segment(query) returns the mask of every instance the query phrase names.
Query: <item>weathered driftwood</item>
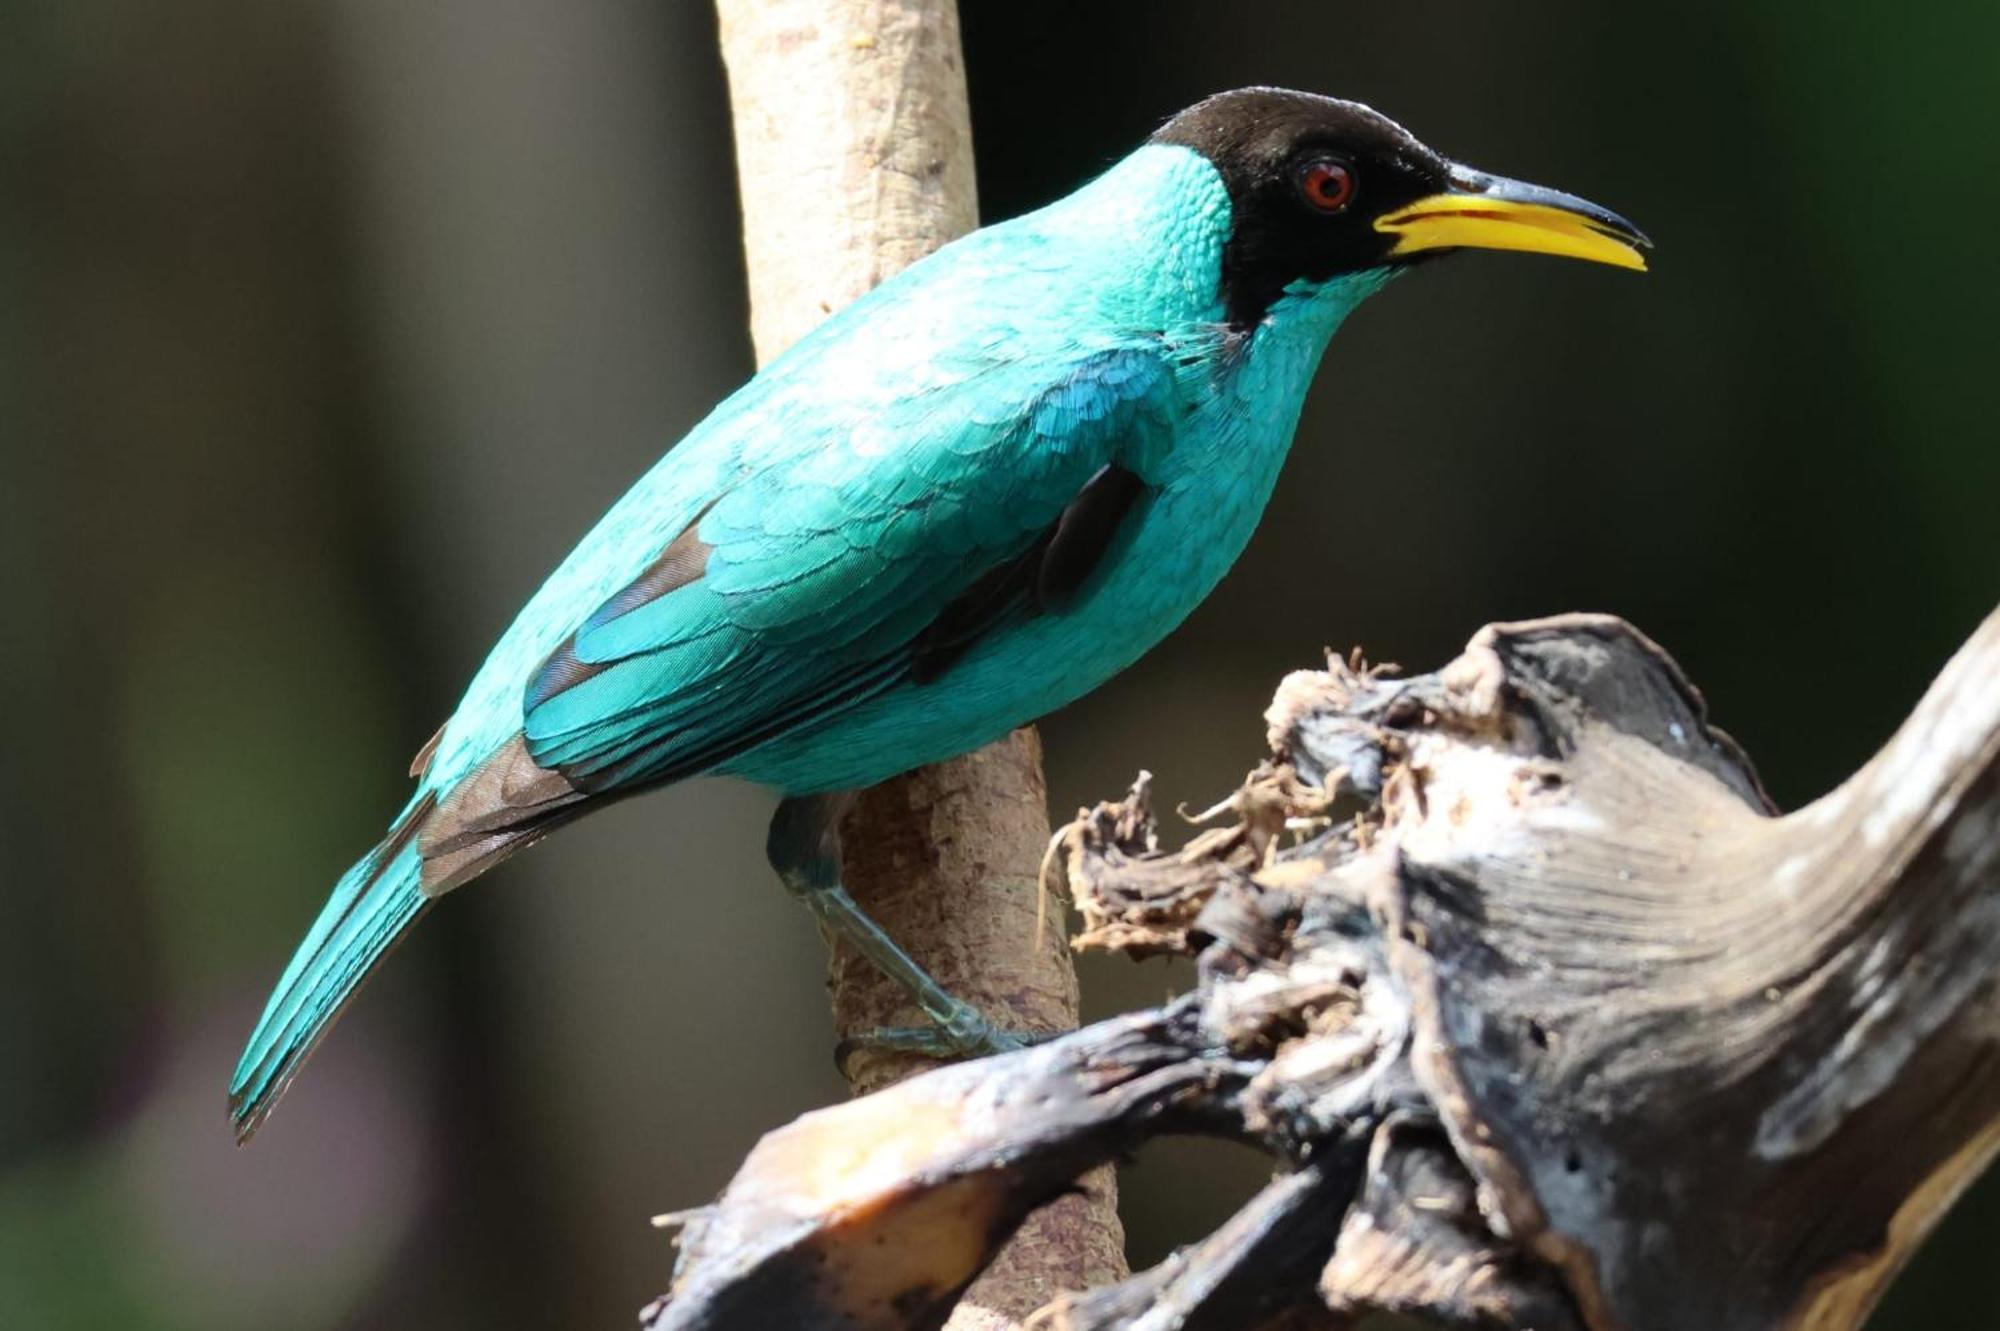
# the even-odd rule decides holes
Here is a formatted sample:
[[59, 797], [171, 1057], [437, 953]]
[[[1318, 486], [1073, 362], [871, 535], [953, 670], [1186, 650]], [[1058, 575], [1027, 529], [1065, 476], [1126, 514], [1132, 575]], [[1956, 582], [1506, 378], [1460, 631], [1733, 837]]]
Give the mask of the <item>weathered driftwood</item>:
[[1844, 786], [1795, 814], [1777, 816], [1737, 747], [1707, 722], [1700, 698], [1663, 652], [1620, 620], [1585, 615], [1487, 628], [1445, 669], [1403, 681], [1338, 663], [1286, 679], [1270, 712], [1272, 754], [1232, 801], [1237, 821], [1174, 853], [1156, 848], [1143, 779], [1126, 800], [1087, 812], [1064, 834], [1064, 870], [1097, 945], [1196, 953], [1199, 987], [1166, 1007], [1105, 1022], [1031, 1051], [932, 1073], [771, 1134], [720, 1200], [690, 1219], [673, 1294], [648, 1314], [655, 1328], [931, 1328], [1031, 1208], [1060, 1195], [1078, 1173], [1163, 1132], [1215, 1133], [1263, 1148], [1279, 1163], [1277, 1180], [1224, 1227], [1150, 1272], [1052, 1301], [1037, 1323], [1062, 1331], [1338, 1327], [1385, 1308], [1457, 1326], [1666, 1331], [1853, 1327], [2000, 1139], [2000, 613], [1958, 654], [1896, 737]]
[[[753, 342], [760, 362], [771, 359], [829, 314], [977, 223], [970, 123], [955, 0], [717, 0], [721, 44], [729, 79], [748, 268]], [[845, 821], [843, 879], [859, 903], [946, 987], [1007, 1029], [1046, 1032], [1074, 1029], [1079, 1016], [1074, 968], [1060, 931], [1037, 928], [1042, 906], [1037, 871], [1050, 835], [1038, 738], [1029, 727], [965, 757], [919, 770], [862, 793]], [[1106, 1169], [1059, 1205], [1040, 1212], [959, 1313], [953, 1331], [1002, 1331], [1059, 1290], [1124, 1274], [1112, 1174]], [[843, 1067], [857, 1093], [878, 1089], [935, 1061], [855, 1044], [852, 1037], [876, 1028], [920, 1025], [924, 1018], [898, 987], [842, 946], [830, 967], [831, 1006]]]

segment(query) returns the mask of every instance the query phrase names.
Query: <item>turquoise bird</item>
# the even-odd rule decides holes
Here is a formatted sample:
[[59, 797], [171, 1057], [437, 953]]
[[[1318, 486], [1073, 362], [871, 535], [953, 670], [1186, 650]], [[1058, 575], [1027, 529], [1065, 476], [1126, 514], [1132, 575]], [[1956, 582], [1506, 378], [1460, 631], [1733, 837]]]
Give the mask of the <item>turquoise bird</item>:
[[1455, 165], [1385, 117], [1354, 103], [1272, 88], [1217, 95], [1175, 116], [1134, 152], [1067, 198], [943, 247], [828, 320], [718, 406], [618, 501], [524, 607], [412, 769], [417, 789], [382, 841], [343, 876], [272, 994], [230, 1084], [231, 1120], [247, 1139], [365, 979], [436, 900], [571, 820], [613, 800], [699, 774], [734, 774], [781, 793], [767, 849], [784, 884], [910, 990], [937, 1028], [894, 1037], [913, 1045], [969, 1052], [1012, 1042], [936, 984], [855, 906], [839, 883], [837, 827], [847, 792], [976, 747], [1097, 687], [1165, 637], [1210, 592], [1248, 542], [1274, 486], [1322, 352], [1348, 312], [1419, 260], [1462, 247], [1541, 252], [1643, 270], [1644, 237], [1626, 220], [1582, 199]]

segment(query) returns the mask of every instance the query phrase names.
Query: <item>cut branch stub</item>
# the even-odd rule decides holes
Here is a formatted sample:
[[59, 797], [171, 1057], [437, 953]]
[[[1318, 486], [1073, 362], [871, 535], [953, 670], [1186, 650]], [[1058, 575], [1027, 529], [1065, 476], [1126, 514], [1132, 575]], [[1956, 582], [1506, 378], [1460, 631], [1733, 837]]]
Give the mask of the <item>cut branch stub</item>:
[[[1176, 852], [1158, 849], [1143, 778], [1126, 800], [1088, 812], [1060, 838], [1059, 867], [1098, 941], [1125, 949], [1198, 952], [1198, 991], [1164, 1009], [1101, 1024], [1032, 1052], [930, 1075], [773, 1135], [691, 1239], [663, 1326], [931, 1327], [1014, 1222], [1081, 1170], [1162, 1131], [1219, 1133], [1267, 1151], [1285, 1172], [1230, 1223], [1154, 1270], [1050, 1304], [1039, 1320], [1055, 1330], [1341, 1327], [1376, 1309], [1416, 1314], [1446, 1326], [1654, 1331], [1854, 1328], [1936, 1219], [2000, 1146], [2000, 616], [1985, 624], [1882, 753], [1843, 787], [1799, 813], [1777, 817], [1738, 748], [1707, 723], [1700, 698], [1660, 650], [1620, 620], [1576, 616], [1488, 628], [1444, 671], [1399, 681], [1341, 664], [1287, 678], [1269, 714], [1274, 752], [1230, 802], [1239, 820]], [[1281, 849], [1285, 827], [1316, 835]]]
[[961, 1295], [1028, 1214], [1069, 1190], [1078, 1174], [1129, 1149], [1177, 1113], [1242, 1081], [1202, 1053], [1190, 1003], [1119, 1019], [1020, 1053], [940, 1069], [845, 1104], [809, 1114], [760, 1141], [716, 1205], [684, 1217], [682, 1256], [673, 1292], [642, 1315], [649, 1331], [785, 1327], [901, 1330], [941, 1327]]

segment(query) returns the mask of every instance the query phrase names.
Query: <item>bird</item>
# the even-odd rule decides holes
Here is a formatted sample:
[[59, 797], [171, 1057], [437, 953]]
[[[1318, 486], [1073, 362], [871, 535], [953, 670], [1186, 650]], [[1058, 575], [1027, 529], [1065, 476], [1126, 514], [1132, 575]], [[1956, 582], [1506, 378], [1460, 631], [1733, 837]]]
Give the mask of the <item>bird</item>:
[[1367, 105], [1314, 94], [1259, 86], [1217, 94], [1169, 118], [1136, 149], [1064, 198], [949, 243], [837, 312], [721, 402], [618, 499], [518, 613], [410, 770], [416, 789], [381, 841], [342, 876], [274, 989], [229, 1084], [229, 1111], [238, 1140], [248, 1140], [361, 985], [439, 898], [578, 817], [621, 798], [705, 773], [742, 777], [779, 793], [766, 851], [783, 884], [909, 990], [935, 1027], [902, 1034], [912, 1046], [967, 1052], [1013, 1047], [1013, 1039], [943, 989], [853, 902], [839, 882], [839, 817], [853, 791], [986, 743], [1099, 687], [1169, 634], [1220, 582], [1259, 524], [1328, 341], [1355, 307], [1416, 265], [1457, 250], [1554, 254], [1643, 272], [1650, 241], [1626, 219], [1583, 198], [1460, 165]]

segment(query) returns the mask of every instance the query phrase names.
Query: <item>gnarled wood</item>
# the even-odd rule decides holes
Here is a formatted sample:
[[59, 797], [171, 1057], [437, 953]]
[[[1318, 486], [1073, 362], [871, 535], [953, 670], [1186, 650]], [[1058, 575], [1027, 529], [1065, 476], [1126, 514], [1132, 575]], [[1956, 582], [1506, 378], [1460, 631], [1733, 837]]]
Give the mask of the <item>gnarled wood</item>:
[[[1599, 1325], [1707, 1327], [1852, 1324], [1929, 1226], [1890, 1223], [1940, 1170], [1966, 1181], [1979, 1162], [1965, 1153], [2000, 1113], [2000, 1028], [1993, 1023], [1999, 935], [2000, 622], [1991, 623], [1947, 669], [1915, 716], [1875, 760], [1833, 794], [1790, 817], [1774, 818], [1734, 745], [1705, 725], [1699, 699], [1658, 649], [1614, 619], [1572, 618], [1486, 630], [1447, 672], [1397, 689], [1387, 707], [1421, 706], [1426, 721], [1404, 733], [1398, 777], [1384, 785], [1382, 837], [1398, 851], [1397, 887], [1385, 903], [1392, 966], [1413, 996], [1419, 1033], [1412, 1064], [1488, 1199], [1494, 1225], [1561, 1270]], [[1850, 1322], [1826, 1320], [1836, 1285]]]
[[[1097, 942], [1127, 950], [1198, 953], [1198, 990], [1160, 1010], [1105, 1022], [1037, 1051], [926, 1075], [890, 1093], [950, 1108], [933, 1117], [886, 1115], [868, 1099], [836, 1111], [874, 1186], [900, 1206], [966, 1196], [963, 1161], [1002, 1162], [1012, 1185], [976, 1215], [1009, 1217], [1072, 1171], [1164, 1131], [1228, 1135], [1273, 1155], [1282, 1174], [1234, 1220], [1157, 1269], [1051, 1302], [1037, 1324], [1059, 1330], [1341, 1327], [1374, 1310], [1404, 1311], [1446, 1326], [1606, 1331], [1852, 1331], [1939, 1216], [2000, 1148], [2000, 613], [1949, 664], [1911, 719], [1873, 761], [1826, 798], [1781, 817], [1672, 661], [1621, 620], [1585, 615], [1487, 628], [1444, 670], [1402, 681], [1338, 663], [1286, 679], [1269, 713], [1273, 753], [1230, 802], [1239, 820], [1175, 853], [1157, 847], [1142, 780], [1125, 800], [1090, 811], [1063, 833], [1062, 867]], [[727, 1295], [747, 1319], [672, 1324], [753, 1327], [778, 1291], [751, 1261], [760, 1149], [684, 1261], [674, 1306], [693, 1318]], [[933, 1327], [940, 1305], [876, 1282], [874, 1300], [785, 1302], [788, 1326]], [[846, 1263], [884, 1264], [885, 1250], [842, 1239], [850, 1214], [801, 1196], [795, 1169], [788, 1222]]]

